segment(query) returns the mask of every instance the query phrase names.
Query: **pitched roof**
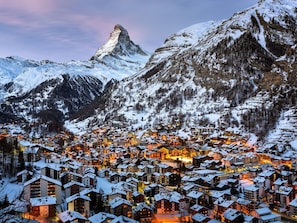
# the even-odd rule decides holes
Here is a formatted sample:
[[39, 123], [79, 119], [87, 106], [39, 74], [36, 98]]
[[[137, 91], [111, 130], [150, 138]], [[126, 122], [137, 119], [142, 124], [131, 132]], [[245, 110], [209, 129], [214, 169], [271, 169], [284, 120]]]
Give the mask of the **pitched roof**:
[[77, 199], [81, 199], [89, 201], [91, 201], [90, 197], [80, 193], [77, 193], [71, 196], [66, 198], [66, 203], [68, 203], [72, 201]]
[[111, 208], [115, 208], [123, 204], [128, 204], [126, 205], [132, 206], [132, 204], [127, 200], [119, 197], [115, 197], [117, 198], [112, 199], [109, 203], [111, 207]]
[[42, 197], [30, 198], [30, 204], [32, 207], [37, 206], [43, 206], [52, 205], [56, 204], [56, 198], [54, 197], [48, 196], [44, 196], [46, 197]]
[[185, 196], [196, 199], [200, 198], [203, 194], [202, 192], [196, 191], [192, 191]]
[[48, 181], [55, 184], [59, 186], [62, 186], [62, 183], [58, 180], [53, 179], [49, 177], [42, 175], [38, 175], [29, 180], [24, 183], [24, 187], [38, 180], [42, 179], [46, 181]]
[[159, 201], [165, 199], [171, 202], [179, 203], [181, 198], [183, 198], [183, 197], [180, 193], [173, 191], [174, 192], [165, 193], [161, 192], [161, 193], [155, 195], [154, 197], [156, 201]]
[[57, 215], [59, 216], [59, 217], [62, 222], [71, 222], [77, 219], [86, 220], [87, 220], [86, 218], [79, 213], [75, 211], [70, 211], [68, 210], [63, 212]]
[[117, 218], [117, 216], [109, 213], [104, 212], [100, 212], [96, 214], [90, 217], [89, 216], [89, 221], [92, 223], [102, 223], [107, 221], [108, 220], [112, 220], [116, 218]]

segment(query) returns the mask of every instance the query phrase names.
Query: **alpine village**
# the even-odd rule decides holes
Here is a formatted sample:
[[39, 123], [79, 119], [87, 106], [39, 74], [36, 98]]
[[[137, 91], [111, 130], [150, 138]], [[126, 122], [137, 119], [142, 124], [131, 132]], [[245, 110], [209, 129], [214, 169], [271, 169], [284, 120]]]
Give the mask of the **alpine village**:
[[169, 36], [160, 47], [151, 54], [132, 41], [123, 25], [116, 24], [107, 41], [89, 60], [58, 63], [47, 60], [36, 61], [15, 57], [0, 58], [0, 222], [11, 223], [25, 222], [30, 223], [73, 223], [167, 223], [171, 222], [198, 223], [236, 223], [297, 222], [297, 59], [297, 0], [259, 0], [258, 4], [235, 14], [229, 19], [195, 24]]

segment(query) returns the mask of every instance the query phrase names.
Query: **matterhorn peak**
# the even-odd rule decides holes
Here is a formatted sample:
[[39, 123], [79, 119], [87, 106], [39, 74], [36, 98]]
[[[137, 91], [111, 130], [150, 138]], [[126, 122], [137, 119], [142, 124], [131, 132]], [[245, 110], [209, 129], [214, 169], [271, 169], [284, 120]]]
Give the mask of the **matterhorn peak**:
[[118, 40], [121, 38], [127, 40], [131, 41], [130, 40], [130, 38], [128, 32], [122, 25], [118, 24], [116, 25], [115, 26], [113, 31], [110, 35], [110, 36], [109, 40], [114, 39], [114, 38]]
[[130, 39], [129, 33], [128, 32], [122, 25], [118, 24], [114, 26], [114, 30], [111, 33], [108, 40], [102, 47], [98, 49], [96, 53], [91, 59], [100, 60], [107, 56], [121, 57], [122, 56], [128, 56], [128, 57], [136, 54], [145, 55], [149, 55], [144, 51], [137, 45], [133, 43]]

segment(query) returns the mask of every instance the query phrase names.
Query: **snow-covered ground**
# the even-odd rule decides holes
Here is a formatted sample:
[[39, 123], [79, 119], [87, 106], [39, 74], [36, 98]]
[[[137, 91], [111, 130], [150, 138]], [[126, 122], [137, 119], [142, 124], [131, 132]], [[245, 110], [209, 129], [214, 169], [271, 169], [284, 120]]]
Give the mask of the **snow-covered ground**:
[[4, 179], [0, 180], [0, 200], [3, 201], [6, 196], [7, 196], [9, 203], [13, 203], [17, 201], [20, 197], [21, 194], [23, 190], [23, 186], [15, 183], [10, 183], [11, 179], [6, 178], [2, 178]]

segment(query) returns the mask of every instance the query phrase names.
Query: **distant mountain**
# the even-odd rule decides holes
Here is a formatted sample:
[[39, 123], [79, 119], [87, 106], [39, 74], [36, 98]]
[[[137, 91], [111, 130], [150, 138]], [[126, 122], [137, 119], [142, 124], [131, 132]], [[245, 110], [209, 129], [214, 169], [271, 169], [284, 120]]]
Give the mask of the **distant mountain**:
[[[87, 126], [91, 127], [107, 123], [113, 125], [148, 128], [159, 126], [175, 128], [182, 128], [212, 125], [222, 129], [231, 127], [244, 131], [255, 133], [262, 139], [270, 137], [270, 140], [293, 140], [297, 135], [296, 124], [285, 127], [279, 124], [286, 115], [296, 116], [296, 78], [295, 67], [297, 31], [297, 2], [289, 0], [262, 0], [257, 5], [235, 14], [229, 19], [222, 21], [197, 24], [180, 31], [167, 38], [162, 46], [155, 51], [144, 68], [135, 75], [124, 79], [110, 92], [106, 101], [98, 107], [94, 116], [88, 119]], [[286, 132], [285, 128], [293, 131], [290, 139], [284, 139], [281, 132]], [[85, 128], [86, 122], [76, 122], [76, 125]], [[282, 139], [275, 139], [276, 134]]]
[[110, 37], [105, 45], [99, 49], [93, 57], [88, 61], [72, 61], [64, 63], [57, 63], [45, 60], [39, 62], [16, 57], [0, 58], [0, 76], [1, 80], [0, 85], [0, 111], [4, 117], [6, 114], [10, 119], [15, 116], [26, 120], [29, 122], [38, 122], [42, 120], [47, 123], [53, 120], [62, 123], [74, 113], [94, 100], [100, 98], [106, 86], [109, 86], [124, 78], [132, 75], [141, 69], [147, 61], [150, 55], [145, 51], [131, 41], [127, 31], [120, 25], [116, 25]]

